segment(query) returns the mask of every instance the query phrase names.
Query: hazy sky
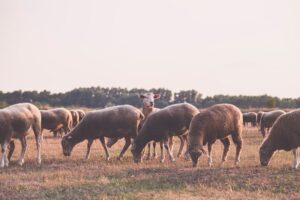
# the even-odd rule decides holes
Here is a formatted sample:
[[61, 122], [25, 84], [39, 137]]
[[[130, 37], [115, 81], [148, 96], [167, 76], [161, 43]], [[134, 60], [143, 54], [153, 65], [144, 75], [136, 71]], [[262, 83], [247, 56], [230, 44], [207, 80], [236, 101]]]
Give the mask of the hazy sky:
[[0, 0], [0, 91], [23, 90], [49, 90], [53, 92], [67, 91], [77, 87], [87, 87], [91, 86], [141, 88], [163, 87], [176, 91], [190, 89], [195, 89], [205, 95], [224, 94], [239, 95], [257, 95], [266, 94], [284, 97], [300, 97], [300, 0], [253, 0], [249, 1], [233, 0], [153, 0], [149, 1], [137, 0], [98, 0], [92, 1], [84, 0], [32, 0], [28, 1]]

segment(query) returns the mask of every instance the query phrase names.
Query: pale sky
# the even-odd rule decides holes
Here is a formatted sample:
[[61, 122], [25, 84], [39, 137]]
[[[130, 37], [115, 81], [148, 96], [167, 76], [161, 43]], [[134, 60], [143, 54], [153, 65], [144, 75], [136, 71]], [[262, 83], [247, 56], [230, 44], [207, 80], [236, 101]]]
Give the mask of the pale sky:
[[99, 86], [106, 87], [126, 87], [130, 89], [135, 87], [148, 89], [162, 87], [175, 91], [195, 89], [206, 96], [218, 94], [242, 95], [256, 95], [267, 94], [282, 97], [300, 97], [300, 0], [253, 0], [249, 1], [235, 0], [153, 0], [149, 1], [137, 0], [68, 0], [32, 0], [28, 1], [8, 0], [0, 0], [0, 91], [25, 90], [49, 90], [53, 92], [62, 92], [81, 87]]

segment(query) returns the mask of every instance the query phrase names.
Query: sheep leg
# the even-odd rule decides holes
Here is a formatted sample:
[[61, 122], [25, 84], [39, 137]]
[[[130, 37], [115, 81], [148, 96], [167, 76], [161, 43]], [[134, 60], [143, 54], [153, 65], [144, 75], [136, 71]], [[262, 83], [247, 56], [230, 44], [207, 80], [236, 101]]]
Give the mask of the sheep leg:
[[110, 160], [110, 156], [106, 145], [105, 142], [105, 138], [104, 137], [100, 137], [99, 139], [105, 152], [106, 156], [106, 161], [109, 161]]
[[15, 149], [15, 144], [13, 140], [12, 140], [9, 145], [8, 161], [9, 159], [9, 162]]
[[26, 137], [24, 137], [20, 139], [22, 150], [21, 148], [21, 153], [19, 159], [18, 158], [18, 163], [21, 167], [22, 166], [24, 162], [24, 158], [27, 147], [27, 141]]
[[163, 142], [160, 142], [161, 154], [160, 162], [163, 163], [165, 158], [164, 153], [164, 151]]
[[293, 161], [292, 165], [293, 169], [297, 169], [299, 165], [299, 153], [298, 148], [296, 148], [292, 150], [294, 158], [293, 157]]
[[173, 162], [175, 162], [175, 160], [169, 145], [168, 143], [168, 139], [164, 141], [163, 141], [165, 149], [167, 150], [169, 157], [169, 159]]
[[0, 167], [2, 168], [6, 166], [8, 166], [9, 162], [7, 158], [8, 144], [8, 142], [4, 141], [4, 143], [2, 143], [1, 147], [2, 151], [2, 155]]
[[264, 139], [266, 134], [265, 132], [265, 128], [263, 128], [262, 127], [261, 132]]
[[169, 144], [170, 151], [173, 152], [173, 136], [170, 136], [168, 140]]
[[125, 144], [118, 158], [116, 159], [121, 160], [123, 158], [124, 154], [127, 150], [129, 147], [131, 143], [130, 137], [126, 137], [128, 138], [125, 138]]
[[146, 160], [150, 160], [151, 154], [151, 143], [150, 141], [147, 145], [147, 149], [148, 149], [147, 153]]
[[236, 147], [236, 154], [235, 161], [235, 165], [239, 165], [238, 164], [240, 161], [240, 154], [242, 146], [242, 139], [239, 133], [233, 133], [232, 136], [233, 142], [235, 143]]
[[91, 140], [88, 140], [87, 147], [87, 151], [85, 159], [88, 160], [90, 156], [90, 153], [91, 147], [93, 143], [93, 139], [89, 139]]
[[106, 144], [107, 147], [111, 148], [119, 139], [117, 138], [109, 138]]
[[43, 136], [40, 134], [39, 134], [35, 136], [36, 141], [37, 153], [37, 160], [38, 164], [41, 164], [42, 159], [41, 158], [41, 152], [42, 146]]
[[211, 167], [212, 167], [212, 143], [208, 143], [208, 166]]
[[227, 159], [227, 155], [229, 150], [230, 142], [229, 138], [227, 137], [228, 138], [221, 139], [221, 141], [224, 147], [223, 152], [221, 164], [221, 167]]
[[189, 160], [190, 159], [190, 155], [188, 149], [188, 134], [184, 134], [186, 135], [183, 135], [184, 142], [186, 145], [186, 150], [184, 154], [184, 156], [185, 160]]
[[180, 140], [180, 145], [179, 150], [177, 156], [177, 157], [181, 157], [183, 148], [184, 146], [184, 141], [183, 134], [182, 136], [178, 136], [178, 137]]
[[156, 159], [157, 158], [156, 147], [156, 142], [155, 141], [152, 143], [153, 147], [153, 158]]

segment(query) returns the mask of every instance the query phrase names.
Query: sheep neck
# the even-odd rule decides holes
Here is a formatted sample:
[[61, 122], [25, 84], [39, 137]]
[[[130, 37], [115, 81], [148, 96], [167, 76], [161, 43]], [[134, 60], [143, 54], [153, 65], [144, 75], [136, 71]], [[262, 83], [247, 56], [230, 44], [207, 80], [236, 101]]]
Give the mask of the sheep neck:
[[154, 108], [153, 106], [149, 107], [143, 106], [142, 111], [146, 119], [150, 113], [153, 112]]
[[68, 135], [72, 136], [72, 140], [71, 140], [73, 145], [75, 145], [81, 142], [86, 139], [84, 136], [86, 134], [81, 134], [84, 132], [81, 129], [80, 125], [79, 125], [75, 127]]

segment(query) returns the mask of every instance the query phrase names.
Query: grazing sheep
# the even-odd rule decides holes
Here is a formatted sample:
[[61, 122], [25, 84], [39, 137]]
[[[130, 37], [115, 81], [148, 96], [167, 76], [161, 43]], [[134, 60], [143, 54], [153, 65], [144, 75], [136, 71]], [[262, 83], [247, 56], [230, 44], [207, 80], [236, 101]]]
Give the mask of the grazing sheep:
[[[266, 135], [266, 133], [268, 133], [270, 128], [271, 128], [278, 117], [286, 113], [282, 110], [275, 110], [273, 111], [263, 113], [262, 118], [261, 116], [260, 130], [263, 137], [267, 136]], [[266, 130], [267, 128], [267, 132]]]
[[45, 129], [52, 131], [54, 134], [54, 136], [57, 136], [57, 132], [61, 132], [60, 131], [61, 128], [63, 130], [65, 134], [69, 132], [71, 130], [72, 126], [72, 115], [70, 111], [64, 108], [54, 108], [56, 109], [45, 110], [41, 110], [42, 122], [42, 130]]
[[15, 145], [12, 139], [19, 139], [21, 143], [22, 148], [20, 156], [18, 162], [19, 165], [23, 165], [25, 153], [27, 148], [27, 136], [32, 129], [35, 135], [37, 150], [37, 158], [38, 164], [41, 164], [41, 148], [42, 144], [41, 121], [41, 114], [38, 108], [32, 104], [28, 103], [19, 103], [21, 104], [16, 104], [5, 108], [0, 110], [0, 140], [2, 152], [2, 155], [0, 167], [9, 166], [9, 160], [14, 150]]
[[257, 114], [257, 124], [260, 125], [261, 119], [262, 116], [264, 112], [263, 111], [259, 111]]
[[79, 118], [79, 122], [82, 120], [85, 115], [85, 112], [82, 110], [78, 109], [75, 111], [77, 111]]
[[[151, 92], [150, 92], [148, 93], [147, 93], [140, 95], [140, 99], [142, 99], [143, 106], [141, 110], [145, 117], [145, 119], [140, 122], [139, 129], [142, 127], [144, 122], [150, 114], [159, 110], [159, 109], [154, 107], [154, 102], [155, 100], [160, 98], [160, 94], [155, 94]], [[109, 148], [113, 146], [118, 140], [117, 138], [113, 138], [108, 140], [107, 145]], [[148, 153], [146, 159], [149, 160], [151, 156], [151, 143], [148, 143]], [[157, 143], [153, 142], [153, 157], [156, 158], [156, 144]]]
[[[134, 162], [142, 162], [142, 152], [145, 146], [151, 141], [156, 141], [158, 142], [163, 141], [163, 144], [169, 155], [170, 161], [175, 161], [168, 143], [170, 136], [174, 136], [183, 135], [188, 131], [190, 122], [195, 115], [199, 113], [198, 109], [192, 105], [187, 103], [182, 103], [178, 104], [175, 104], [164, 108], [159, 111], [153, 113], [149, 115], [140, 131], [138, 135], [133, 142], [131, 151], [132, 151]], [[164, 160], [164, 154], [162, 151], [161, 158], [161, 162], [165, 161]]]
[[252, 127], [255, 127], [257, 123], [257, 114], [254, 112], [250, 112], [246, 113], [243, 113], [243, 123], [245, 127], [248, 123], [251, 123]]
[[202, 154], [202, 153], [207, 154], [206, 153], [203, 147], [207, 144], [208, 146], [208, 163], [210, 167], [212, 164], [212, 156], [211, 152], [213, 143], [218, 139], [220, 139], [224, 146], [221, 166], [226, 160], [226, 159], [230, 144], [229, 136], [231, 135], [232, 139], [236, 146], [236, 153], [235, 162], [237, 165], [240, 160], [240, 153], [242, 146], [242, 134], [243, 124], [242, 122], [243, 118], [240, 109], [233, 105], [229, 104], [217, 104], [201, 112], [194, 117], [190, 125], [189, 138], [189, 152], [193, 163], [193, 167], [197, 167], [198, 159]]
[[294, 156], [292, 164], [292, 167], [296, 169], [299, 165], [299, 156], [298, 147], [300, 147], [300, 109], [298, 109], [282, 115], [276, 120], [269, 134], [265, 139], [262, 144], [259, 151], [260, 158], [260, 162], [262, 166], [267, 166], [271, 158], [275, 151], [279, 150], [283, 150], [288, 151], [292, 150]]
[[78, 112], [74, 110], [70, 110], [70, 112], [72, 116], [72, 127], [74, 128], [79, 122], [79, 116]]
[[126, 142], [118, 158], [121, 159], [128, 148], [131, 142], [130, 138], [135, 138], [137, 134], [139, 124], [142, 119], [144, 119], [144, 116], [141, 111], [134, 107], [129, 105], [125, 105], [121, 106], [115, 106], [96, 111], [89, 112], [72, 131], [63, 137], [61, 142], [63, 150], [63, 154], [69, 157], [74, 146], [84, 140], [88, 140], [86, 159], [89, 159], [90, 149], [92, 144], [95, 139], [99, 139], [105, 151], [106, 155], [106, 159], [109, 160], [109, 154], [106, 147], [105, 141], [104, 137], [113, 138], [121, 138], [125, 137]]

